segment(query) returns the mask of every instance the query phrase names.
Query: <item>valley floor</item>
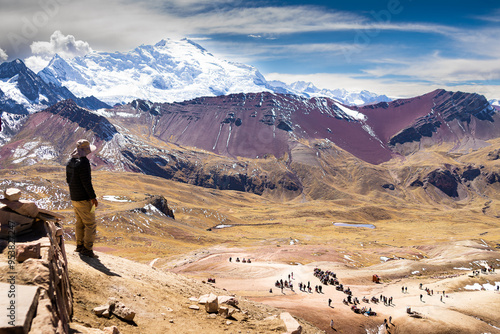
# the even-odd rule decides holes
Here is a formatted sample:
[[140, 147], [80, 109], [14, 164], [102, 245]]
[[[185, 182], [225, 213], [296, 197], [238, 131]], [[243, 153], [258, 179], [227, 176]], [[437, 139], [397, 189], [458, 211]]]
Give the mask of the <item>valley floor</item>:
[[[190, 259], [184, 264], [178, 264], [172, 270], [201, 280], [210, 277], [216, 279], [216, 286], [245, 297], [289, 312], [293, 315], [304, 319], [328, 333], [383, 333], [384, 321], [392, 317], [387, 333], [500, 333], [500, 316], [497, 311], [500, 304], [500, 292], [496, 290], [500, 283], [500, 271], [488, 272], [472, 277], [472, 269], [454, 267], [447, 259], [446, 264], [438, 258], [419, 261], [420, 271], [407, 272], [415, 265], [409, 260], [394, 260], [364, 268], [347, 267], [344, 263], [324, 261], [305, 264], [275, 262], [269, 259], [274, 255], [274, 249], [245, 250], [220, 248], [212, 250], [210, 255], [196, 259]], [[342, 302], [348, 296], [331, 285], [323, 285], [313, 274], [315, 268], [333, 271], [345, 288], [349, 287], [360, 302], [359, 307], [372, 308], [378, 315], [368, 316], [354, 313], [351, 309], [352, 304], [347, 305]], [[305, 248], [291, 246], [287, 249], [291, 258], [299, 258], [309, 251]], [[287, 280], [289, 274], [292, 278], [293, 290], [285, 288], [283, 292], [273, 284], [278, 280]], [[362, 298], [381, 297], [393, 298], [392, 304], [363, 302]], [[492, 252], [496, 255], [480, 263], [494, 264], [498, 268], [499, 260], [499, 252]], [[299, 291], [299, 282], [312, 285], [312, 293]], [[472, 263], [484, 255], [482, 251], [478, 251], [467, 260]], [[474, 291], [466, 289], [479, 284], [491, 290]], [[372, 283], [372, 274], [379, 274], [382, 279], [380, 284]], [[235, 258], [244, 259], [251, 259], [251, 263], [235, 262]], [[412, 313], [422, 318], [410, 317], [406, 309], [411, 308]], [[315, 285], [322, 285], [322, 293], [315, 292]], [[434, 268], [432, 272], [425, 273], [426, 266]], [[329, 308], [328, 301], [331, 297], [332, 302]], [[425, 292], [427, 287], [432, 295]], [[441, 270], [436, 270], [436, 266], [441, 266]], [[334, 325], [330, 328], [331, 319]]]

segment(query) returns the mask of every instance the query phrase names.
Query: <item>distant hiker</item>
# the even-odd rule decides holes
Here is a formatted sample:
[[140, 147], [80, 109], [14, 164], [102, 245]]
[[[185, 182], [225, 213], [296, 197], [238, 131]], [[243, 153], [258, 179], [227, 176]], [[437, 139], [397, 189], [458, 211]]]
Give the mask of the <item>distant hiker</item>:
[[76, 217], [75, 232], [77, 246], [75, 251], [85, 256], [96, 258], [98, 257], [93, 251], [93, 246], [96, 235], [96, 228], [95, 209], [99, 205], [92, 184], [90, 163], [86, 156], [97, 149], [85, 139], [77, 140], [77, 147], [71, 154], [71, 158], [67, 164], [66, 169], [66, 180], [69, 186], [70, 196]]
[[330, 297], [328, 300], [328, 306], [331, 307], [331, 303], [332, 301]]
[[333, 330], [333, 319], [332, 318], [330, 322], [330, 326]]
[[420, 294], [420, 300], [422, 301], [423, 296], [424, 295]]
[[232, 258], [230, 256], [229, 258], [229, 262], [232, 262]]

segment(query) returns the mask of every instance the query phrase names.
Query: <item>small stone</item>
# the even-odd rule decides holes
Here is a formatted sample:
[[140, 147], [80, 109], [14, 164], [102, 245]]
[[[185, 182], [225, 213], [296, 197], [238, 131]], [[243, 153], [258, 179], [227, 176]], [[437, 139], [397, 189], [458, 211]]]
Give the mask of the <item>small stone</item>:
[[4, 193], [5, 200], [6, 199], [10, 201], [17, 201], [20, 199], [21, 195], [21, 190], [20, 190], [16, 188], [7, 188]]
[[226, 321], [226, 325], [231, 325], [232, 323], [232, 321], [228, 321], [230, 320]]
[[198, 310], [200, 309], [200, 307], [196, 305], [191, 305], [190, 304], [189, 309]]
[[36, 243], [34, 244], [17, 244], [16, 247], [16, 260], [20, 263], [30, 258], [37, 259], [41, 258], [40, 257], [40, 252], [41, 248], [40, 247], [40, 243]]
[[170, 319], [169, 322], [170, 323], [174, 323], [174, 319]]
[[120, 333], [119, 329], [115, 326], [110, 326], [112, 327], [105, 327], [103, 330], [104, 333], [107, 334], [120, 334]]
[[111, 317], [111, 313], [110, 313], [109, 309], [108, 309], [104, 311], [101, 316], [105, 318], [109, 318]]
[[92, 310], [94, 314], [98, 316], [102, 316], [105, 311], [108, 311], [109, 314], [109, 305], [102, 305], [97, 307], [96, 307]]

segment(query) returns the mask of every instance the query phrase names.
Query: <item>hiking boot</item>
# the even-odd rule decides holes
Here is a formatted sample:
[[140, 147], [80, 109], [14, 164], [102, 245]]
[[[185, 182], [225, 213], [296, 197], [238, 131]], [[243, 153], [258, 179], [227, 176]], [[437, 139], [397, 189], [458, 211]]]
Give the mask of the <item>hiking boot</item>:
[[97, 256], [93, 251], [94, 250], [90, 250], [85, 248], [80, 252], [81, 255], [93, 258], [98, 258], [98, 254]]
[[76, 250], [75, 248], [75, 252], [81, 253], [79, 252], [81, 252], [85, 249], [84, 248], [83, 244], [81, 245], [77, 245]]

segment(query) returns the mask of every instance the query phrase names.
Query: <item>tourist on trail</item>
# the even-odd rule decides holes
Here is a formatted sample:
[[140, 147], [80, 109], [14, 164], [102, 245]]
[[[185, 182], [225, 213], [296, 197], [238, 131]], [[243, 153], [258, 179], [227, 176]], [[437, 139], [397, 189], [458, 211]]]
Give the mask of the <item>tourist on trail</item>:
[[95, 151], [96, 147], [90, 144], [88, 140], [82, 139], [77, 141], [77, 148], [71, 153], [71, 157], [66, 166], [66, 180], [68, 184], [70, 195], [76, 218], [75, 230], [76, 242], [76, 251], [82, 255], [94, 258], [98, 257], [93, 251], [93, 246], [96, 235], [96, 227], [95, 210], [98, 205], [95, 192], [92, 184], [90, 163], [87, 157], [91, 152]]
[[331, 307], [331, 303], [332, 301], [330, 297], [328, 300], [328, 306]]
[[333, 319], [332, 318], [330, 322], [330, 326], [333, 330]]

